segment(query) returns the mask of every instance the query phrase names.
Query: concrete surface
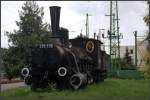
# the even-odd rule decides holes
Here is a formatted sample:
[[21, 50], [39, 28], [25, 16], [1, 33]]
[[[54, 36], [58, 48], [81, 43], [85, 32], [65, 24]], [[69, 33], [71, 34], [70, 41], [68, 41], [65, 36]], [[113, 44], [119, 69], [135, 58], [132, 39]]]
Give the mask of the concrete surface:
[[15, 88], [18, 87], [26, 87], [27, 86], [24, 82], [20, 82], [18, 83], [13, 83], [5, 84], [1, 84], [1, 91], [2, 91]]

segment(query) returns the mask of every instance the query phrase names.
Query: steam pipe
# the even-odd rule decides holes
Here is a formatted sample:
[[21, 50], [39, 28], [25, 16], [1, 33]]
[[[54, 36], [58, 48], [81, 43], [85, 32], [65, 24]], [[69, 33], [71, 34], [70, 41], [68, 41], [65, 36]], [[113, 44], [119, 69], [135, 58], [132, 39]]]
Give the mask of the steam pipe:
[[70, 85], [75, 89], [77, 89], [81, 87], [82, 86], [87, 83], [87, 76], [85, 74], [79, 73], [75, 73], [77, 74], [72, 75], [70, 79]]

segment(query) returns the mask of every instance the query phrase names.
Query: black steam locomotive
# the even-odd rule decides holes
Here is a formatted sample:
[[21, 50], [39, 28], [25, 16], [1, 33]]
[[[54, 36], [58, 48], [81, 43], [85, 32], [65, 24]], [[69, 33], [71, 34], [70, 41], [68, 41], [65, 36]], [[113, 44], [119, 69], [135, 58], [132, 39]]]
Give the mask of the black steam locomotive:
[[98, 40], [80, 37], [78, 37], [74, 39], [68, 39], [68, 33], [69, 33], [67, 29], [59, 28], [60, 7], [56, 6], [52, 6], [51, 8], [50, 6], [51, 19], [51, 23], [52, 31], [53, 35], [47, 43], [37, 44], [32, 47], [31, 68], [23, 68], [21, 73], [25, 78], [25, 80], [26, 84], [31, 85], [31, 89], [41, 88], [45, 88], [47, 87], [49, 83], [56, 83], [57, 87], [60, 88], [73, 87], [71, 88], [77, 89], [82, 86], [95, 82], [105, 81], [104, 80], [107, 75], [107, 69], [109, 62], [109, 57], [110, 56], [105, 53], [106, 52], [101, 50], [101, 46], [102, 42]]

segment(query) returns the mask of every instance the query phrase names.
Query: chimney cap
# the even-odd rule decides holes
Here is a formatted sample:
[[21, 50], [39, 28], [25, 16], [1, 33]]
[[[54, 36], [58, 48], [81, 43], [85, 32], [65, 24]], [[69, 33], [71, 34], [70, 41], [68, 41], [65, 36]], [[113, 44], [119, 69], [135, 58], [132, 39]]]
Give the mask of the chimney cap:
[[48, 8], [55, 8], [53, 7], [62, 8], [59, 6], [51, 6]]

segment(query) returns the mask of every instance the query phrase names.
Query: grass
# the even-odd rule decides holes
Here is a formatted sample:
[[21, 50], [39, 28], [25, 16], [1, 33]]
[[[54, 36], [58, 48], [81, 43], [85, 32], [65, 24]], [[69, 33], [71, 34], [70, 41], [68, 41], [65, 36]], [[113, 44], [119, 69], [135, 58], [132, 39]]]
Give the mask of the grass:
[[76, 91], [70, 90], [65, 90], [61, 91], [57, 90], [51, 90], [43, 92], [34, 92], [32, 91], [28, 88], [19, 88], [5, 91], [0, 94], [1, 98], [1, 100], [147, 100], [148, 98], [148, 81], [146, 80], [133, 80], [111, 79], [106, 79], [104, 82], [97, 84], [88, 85], [88, 86], [82, 89]]

